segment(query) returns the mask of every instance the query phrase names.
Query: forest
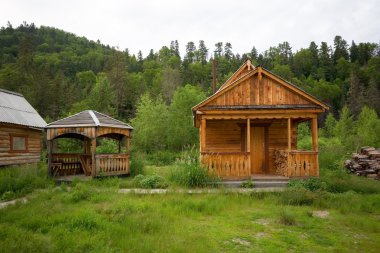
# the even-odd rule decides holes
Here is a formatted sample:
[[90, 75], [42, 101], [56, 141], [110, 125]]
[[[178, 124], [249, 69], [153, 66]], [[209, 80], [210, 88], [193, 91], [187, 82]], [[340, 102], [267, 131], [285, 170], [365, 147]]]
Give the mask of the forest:
[[[212, 93], [212, 60], [217, 60], [217, 85], [220, 86], [245, 60], [250, 59], [255, 66], [260, 65], [296, 85], [330, 105], [330, 114], [322, 115], [318, 122], [326, 137], [341, 137], [347, 148], [352, 149], [364, 143], [368, 145], [379, 145], [380, 141], [376, 134], [379, 130], [380, 98], [380, 44], [368, 42], [348, 42], [338, 35], [333, 38], [333, 46], [324, 41], [319, 44], [312, 41], [307, 48], [302, 48], [294, 52], [289, 42], [284, 42], [259, 53], [253, 44], [251, 52], [235, 53], [230, 42], [219, 42], [211, 46], [202, 40], [196, 42], [190, 41], [185, 44], [186, 53], [181, 57], [179, 41], [175, 40], [164, 46], [157, 52], [151, 50], [145, 57], [140, 50], [137, 55], [131, 54], [127, 48], [123, 50], [106, 45], [55, 28], [42, 26], [24, 23], [15, 28], [9, 23], [0, 29], [0, 88], [22, 93], [48, 123], [55, 120], [86, 109], [93, 109], [130, 123], [135, 127], [134, 144], [135, 148], [148, 152], [160, 150], [179, 150], [198, 143], [198, 130], [193, 127], [191, 108]], [[353, 138], [343, 138], [348, 135]]]

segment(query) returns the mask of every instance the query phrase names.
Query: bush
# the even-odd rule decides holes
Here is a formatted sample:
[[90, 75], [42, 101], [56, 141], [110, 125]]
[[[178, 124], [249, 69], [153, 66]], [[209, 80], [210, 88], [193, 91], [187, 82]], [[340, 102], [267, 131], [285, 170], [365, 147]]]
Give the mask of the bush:
[[137, 187], [154, 189], [155, 188], [167, 188], [168, 186], [168, 184], [166, 183], [164, 178], [158, 175], [154, 174], [155, 175], [146, 175], [148, 176], [141, 175], [137, 175], [134, 179], [134, 181]]
[[188, 187], [203, 187], [207, 186], [207, 184], [211, 183], [211, 184], [216, 182], [216, 178], [209, 175], [207, 170], [203, 168], [196, 164], [178, 164], [177, 169], [173, 170], [170, 176], [170, 180], [177, 183], [177, 184], [182, 185]]
[[135, 176], [141, 174], [141, 175], [144, 174], [144, 164], [142, 160], [141, 160], [137, 157], [131, 157], [130, 171], [130, 175], [133, 176]]
[[148, 161], [155, 165], [156, 165], [160, 166], [173, 164], [180, 155], [178, 152], [164, 151], [158, 151], [153, 153], [152, 153], [147, 156]]
[[316, 195], [312, 192], [304, 188], [290, 188], [284, 192], [280, 195], [280, 202], [283, 204], [299, 206], [304, 205], [312, 205], [316, 197]]
[[254, 186], [254, 182], [251, 180], [248, 180], [244, 181], [241, 185], [242, 188], [253, 188]]
[[326, 183], [321, 180], [322, 179], [316, 178], [309, 178], [301, 180], [298, 179], [294, 179], [290, 180], [288, 186], [298, 188], [296, 187], [301, 187], [311, 191], [323, 190], [326, 189]]
[[38, 164], [25, 165], [8, 167], [0, 169], [0, 198], [3, 200], [8, 200], [11, 198], [16, 198], [23, 195], [29, 193], [35, 189], [44, 188], [48, 187], [53, 185], [53, 181], [47, 177], [47, 168], [46, 164], [40, 163]]
[[289, 226], [294, 225], [296, 224], [295, 215], [294, 215], [289, 211], [290, 210], [282, 209], [279, 214], [279, 221], [281, 224]]
[[74, 202], [78, 202], [84, 200], [89, 200], [91, 197], [93, 193], [93, 191], [83, 184], [81, 183], [77, 183], [73, 188], [70, 194], [70, 199]]

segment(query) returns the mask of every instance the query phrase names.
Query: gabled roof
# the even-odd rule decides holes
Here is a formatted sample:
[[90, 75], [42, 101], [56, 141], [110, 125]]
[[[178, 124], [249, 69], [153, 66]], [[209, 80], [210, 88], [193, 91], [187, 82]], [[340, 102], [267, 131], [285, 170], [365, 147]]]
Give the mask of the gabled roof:
[[204, 106], [215, 99], [232, 89], [239, 84], [244, 81], [256, 74], [262, 75], [263, 74], [274, 80], [280, 84], [284, 86], [293, 92], [313, 103], [327, 110], [330, 108], [324, 103], [305, 91], [301, 89], [297, 86], [285, 80], [271, 72], [259, 66], [254, 69], [239, 77], [237, 80], [227, 83], [228, 81], [223, 85], [223, 90], [222, 88], [212, 95], [197, 105], [192, 108], [192, 111], [195, 111]]
[[233, 82], [235, 81], [248, 72], [255, 69], [255, 67], [248, 58], [232, 76], [221, 86], [217, 92], [218, 92], [225, 88]]
[[38, 113], [30, 104], [24, 97], [22, 94], [6, 90], [0, 89], [0, 122], [13, 124], [31, 127], [38, 128], [44, 128], [46, 125], [46, 123], [42, 117]]
[[86, 110], [81, 112], [51, 123], [46, 126], [46, 128], [74, 127], [94, 127], [103, 126], [128, 129], [134, 129], [128, 124], [123, 122], [106, 115], [93, 110]]

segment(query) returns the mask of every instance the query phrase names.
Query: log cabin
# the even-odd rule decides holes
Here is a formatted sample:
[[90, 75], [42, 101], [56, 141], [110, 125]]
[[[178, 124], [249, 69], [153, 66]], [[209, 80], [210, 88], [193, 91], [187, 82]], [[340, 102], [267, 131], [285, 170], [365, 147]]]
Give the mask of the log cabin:
[[[248, 59], [215, 93], [191, 109], [194, 116], [194, 125], [200, 130], [200, 155], [201, 164], [208, 169], [209, 173], [226, 180], [235, 180], [278, 175], [282, 177], [302, 177], [319, 176], [317, 120], [318, 114], [330, 109], [327, 105], [298, 87], [290, 83], [260, 66], [255, 67]], [[306, 121], [310, 122], [312, 135], [312, 150], [297, 150], [297, 128], [298, 124]]]
[[[50, 176], [63, 176], [80, 175], [96, 177], [101, 176], [107, 176], [129, 174], [129, 156], [131, 133], [133, 129], [130, 125], [106, 115], [93, 110], [86, 110], [81, 112], [48, 124], [45, 128], [47, 133], [48, 165], [48, 172]], [[82, 141], [82, 153], [61, 153], [57, 152], [57, 139], [70, 138]], [[98, 154], [96, 150], [99, 138], [108, 138], [117, 141], [118, 147], [118, 152], [114, 154]], [[125, 146], [125, 152], [122, 154], [122, 142]]]
[[46, 122], [21, 94], [1, 89], [0, 90], [0, 166], [21, 164], [28, 163], [35, 163], [39, 161], [42, 147], [43, 128], [46, 126]]

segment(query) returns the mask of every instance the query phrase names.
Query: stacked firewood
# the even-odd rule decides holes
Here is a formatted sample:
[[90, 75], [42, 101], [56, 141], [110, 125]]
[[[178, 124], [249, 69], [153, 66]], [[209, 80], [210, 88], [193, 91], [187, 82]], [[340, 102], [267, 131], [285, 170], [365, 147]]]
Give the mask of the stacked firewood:
[[276, 170], [276, 175], [285, 175], [287, 169], [288, 157], [288, 152], [280, 150], [275, 150], [274, 153], [274, 162]]
[[364, 147], [360, 149], [360, 153], [352, 153], [352, 160], [346, 160], [345, 165], [346, 169], [352, 173], [354, 173], [359, 176], [364, 176], [375, 179], [380, 180], [380, 149], [376, 149], [372, 147]]

